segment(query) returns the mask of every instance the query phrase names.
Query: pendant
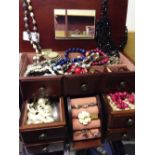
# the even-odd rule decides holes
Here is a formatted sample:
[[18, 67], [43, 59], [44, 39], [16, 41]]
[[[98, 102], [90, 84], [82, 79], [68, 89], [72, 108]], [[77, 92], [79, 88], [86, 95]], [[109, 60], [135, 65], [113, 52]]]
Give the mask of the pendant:
[[42, 49], [42, 55], [46, 60], [50, 60], [54, 62], [58, 62], [56, 61], [60, 60], [61, 57], [58, 52], [52, 51], [52, 49]]

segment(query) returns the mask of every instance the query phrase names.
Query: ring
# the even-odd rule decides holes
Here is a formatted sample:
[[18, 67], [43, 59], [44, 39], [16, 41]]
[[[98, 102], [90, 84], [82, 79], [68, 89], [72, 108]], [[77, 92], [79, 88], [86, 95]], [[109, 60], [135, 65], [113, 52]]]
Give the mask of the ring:
[[95, 104], [97, 103], [88, 103], [90, 104], [77, 105], [73, 105], [72, 108], [78, 109], [83, 108], [87, 108], [93, 106], [97, 105]]
[[98, 114], [90, 114], [89, 112], [85, 111], [81, 111], [78, 115], [79, 122], [84, 125], [88, 125], [92, 120], [94, 120], [98, 119]]
[[85, 138], [89, 138], [89, 135], [93, 136], [95, 138], [100, 137], [101, 134], [100, 131], [96, 132], [94, 132], [90, 129], [91, 130], [86, 129], [82, 129], [84, 130], [78, 131], [75, 132], [75, 136], [83, 135]]

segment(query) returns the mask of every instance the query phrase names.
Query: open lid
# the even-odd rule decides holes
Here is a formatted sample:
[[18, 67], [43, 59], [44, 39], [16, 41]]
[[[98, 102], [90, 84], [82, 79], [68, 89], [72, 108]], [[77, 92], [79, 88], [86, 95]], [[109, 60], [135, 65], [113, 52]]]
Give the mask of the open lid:
[[[88, 39], [82, 40], [55, 40], [54, 23], [54, 9], [85, 9], [96, 10], [96, 22], [99, 21], [101, 13], [101, 6], [102, 0], [70, 0], [33, 0], [32, 3], [33, 9], [37, 23], [39, 34], [40, 32], [40, 41], [42, 48], [51, 48], [54, 50], [58, 51], [62, 51], [72, 47], [77, 47], [87, 49], [91, 49], [96, 48], [96, 43], [95, 39], [91, 40], [86, 40]], [[120, 42], [124, 34], [126, 22], [128, 0], [118, 0], [116, 1], [112, 0], [108, 0], [108, 10], [109, 20], [111, 24], [112, 39], [115, 45], [117, 46]], [[23, 18], [24, 16], [22, 4], [23, 0], [19, 0], [19, 51], [22, 52], [34, 52], [34, 51], [29, 42], [30, 41], [24, 41], [23, 39], [24, 23]]]

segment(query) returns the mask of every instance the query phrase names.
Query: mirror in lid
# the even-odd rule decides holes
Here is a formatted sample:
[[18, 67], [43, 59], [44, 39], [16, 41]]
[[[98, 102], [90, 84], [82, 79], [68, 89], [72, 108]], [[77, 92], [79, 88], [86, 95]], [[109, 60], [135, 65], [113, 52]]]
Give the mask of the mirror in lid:
[[70, 39], [68, 40], [75, 39], [94, 39], [95, 35], [95, 20], [96, 12], [95, 10], [91, 10], [73, 9], [54, 9], [54, 17], [55, 35], [55, 39], [58, 40], [63, 40]]

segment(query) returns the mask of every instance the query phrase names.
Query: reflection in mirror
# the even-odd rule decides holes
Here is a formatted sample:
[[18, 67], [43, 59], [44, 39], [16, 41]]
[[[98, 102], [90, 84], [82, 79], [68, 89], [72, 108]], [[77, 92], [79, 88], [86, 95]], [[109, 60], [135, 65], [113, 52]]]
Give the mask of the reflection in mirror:
[[96, 11], [94, 10], [88, 10], [64, 9], [54, 9], [54, 19], [55, 35], [55, 39], [90, 39], [94, 39], [95, 33], [95, 19]]

